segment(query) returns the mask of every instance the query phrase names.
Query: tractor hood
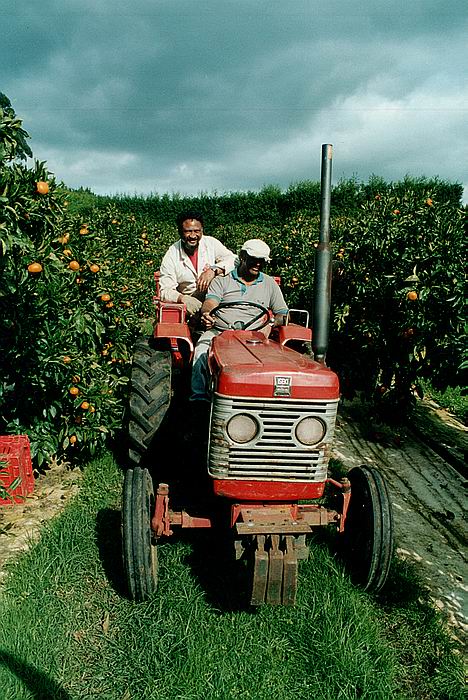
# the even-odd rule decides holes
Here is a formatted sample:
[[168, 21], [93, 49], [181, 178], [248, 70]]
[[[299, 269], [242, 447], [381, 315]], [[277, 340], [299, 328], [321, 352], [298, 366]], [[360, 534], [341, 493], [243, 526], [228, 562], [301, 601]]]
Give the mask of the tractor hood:
[[230, 396], [301, 398], [299, 399], [339, 399], [339, 384], [337, 375], [322, 364], [316, 362], [309, 357], [266, 338], [260, 331], [225, 331], [213, 339], [209, 354], [209, 365], [215, 379], [216, 392]]

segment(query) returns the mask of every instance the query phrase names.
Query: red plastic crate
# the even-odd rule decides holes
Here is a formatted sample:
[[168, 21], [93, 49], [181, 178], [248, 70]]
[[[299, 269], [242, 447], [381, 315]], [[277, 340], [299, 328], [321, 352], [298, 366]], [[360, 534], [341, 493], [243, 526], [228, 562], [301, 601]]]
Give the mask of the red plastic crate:
[[13, 436], [0, 436], [0, 484], [8, 488], [13, 483], [16, 478], [20, 477], [20, 482], [14, 489], [9, 491], [13, 500], [6, 498], [0, 498], [0, 505], [8, 505], [23, 502], [25, 497], [33, 492], [35, 483], [31, 460], [29, 438], [25, 435], [17, 435]]

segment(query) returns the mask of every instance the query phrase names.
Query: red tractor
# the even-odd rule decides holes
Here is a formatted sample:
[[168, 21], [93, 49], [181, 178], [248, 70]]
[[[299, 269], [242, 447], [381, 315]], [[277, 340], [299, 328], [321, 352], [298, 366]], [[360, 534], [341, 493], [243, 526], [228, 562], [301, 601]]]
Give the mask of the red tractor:
[[[188, 506], [191, 488], [182, 484], [181, 505], [175, 508], [170, 478], [154, 487], [151, 473], [144, 465], [152, 444], [164, 427], [171, 402], [177, 399], [177, 392], [187, 393], [183, 378], [189, 373], [194, 344], [183, 305], [157, 301], [157, 316], [152, 337], [137, 342], [132, 367], [129, 430], [131, 467], [125, 474], [123, 497], [123, 544], [124, 564], [130, 596], [138, 602], [147, 598], [157, 588], [157, 547], [160, 540], [171, 536], [176, 528], [209, 528], [227, 526], [233, 538], [235, 558], [246, 560], [250, 581], [250, 604], [295, 604], [299, 560], [308, 557], [307, 536], [319, 527], [330, 526], [336, 530], [341, 551], [355, 581], [368, 590], [379, 591], [386, 581], [393, 552], [392, 514], [386, 486], [381, 474], [373, 467], [355, 467], [340, 481], [327, 476], [340, 395], [337, 375], [325, 365], [330, 311], [331, 279], [331, 256], [329, 238], [332, 146], [322, 146], [322, 191], [320, 237], [315, 264], [313, 331], [308, 326], [308, 312], [290, 312], [285, 326], [275, 328], [268, 339], [262, 332], [239, 328], [226, 330], [213, 339], [208, 358], [211, 381], [211, 405], [206, 427], [208, 438], [204, 479], [199, 477], [207, 496]], [[258, 316], [269, 322], [268, 309], [259, 309]]]

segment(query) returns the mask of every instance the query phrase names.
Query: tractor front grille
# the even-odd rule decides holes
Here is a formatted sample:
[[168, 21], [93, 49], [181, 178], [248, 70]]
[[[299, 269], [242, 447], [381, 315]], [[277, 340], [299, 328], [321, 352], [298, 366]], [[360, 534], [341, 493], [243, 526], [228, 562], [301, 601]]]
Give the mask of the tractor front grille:
[[[216, 394], [214, 398], [211, 421], [209, 453], [209, 472], [214, 477], [220, 478], [284, 480], [297, 480], [309, 482], [321, 482], [326, 478], [330, 444], [332, 440], [335, 426], [338, 400], [321, 401], [317, 400], [301, 400], [286, 398], [253, 398], [227, 397]], [[244, 445], [233, 443], [227, 435], [226, 426], [230, 418], [239, 413], [249, 414], [257, 420], [261, 430], [252, 442]], [[313, 446], [304, 446], [297, 441], [294, 434], [295, 425], [306, 416], [314, 416], [320, 418], [326, 426], [326, 431], [323, 441]]]

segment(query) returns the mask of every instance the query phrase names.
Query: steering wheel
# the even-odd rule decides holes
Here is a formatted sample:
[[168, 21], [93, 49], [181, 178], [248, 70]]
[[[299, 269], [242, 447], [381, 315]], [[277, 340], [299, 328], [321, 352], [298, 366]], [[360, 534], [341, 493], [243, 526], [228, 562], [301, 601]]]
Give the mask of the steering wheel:
[[[222, 302], [214, 309], [210, 313], [217, 321], [221, 320], [221, 324], [215, 322], [213, 327], [219, 330], [226, 330], [230, 329], [235, 330], [245, 330], [249, 328], [258, 321], [264, 320], [255, 330], [260, 330], [270, 323], [270, 313], [268, 309], [260, 304], [248, 301], [233, 301], [231, 302]], [[236, 308], [239, 307], [248, 307], [260, 310], [253, 318], [246, 321], [236, 321], [230, 325], [222, 321], [219, 317], [218, 312], [228, 308]]]

